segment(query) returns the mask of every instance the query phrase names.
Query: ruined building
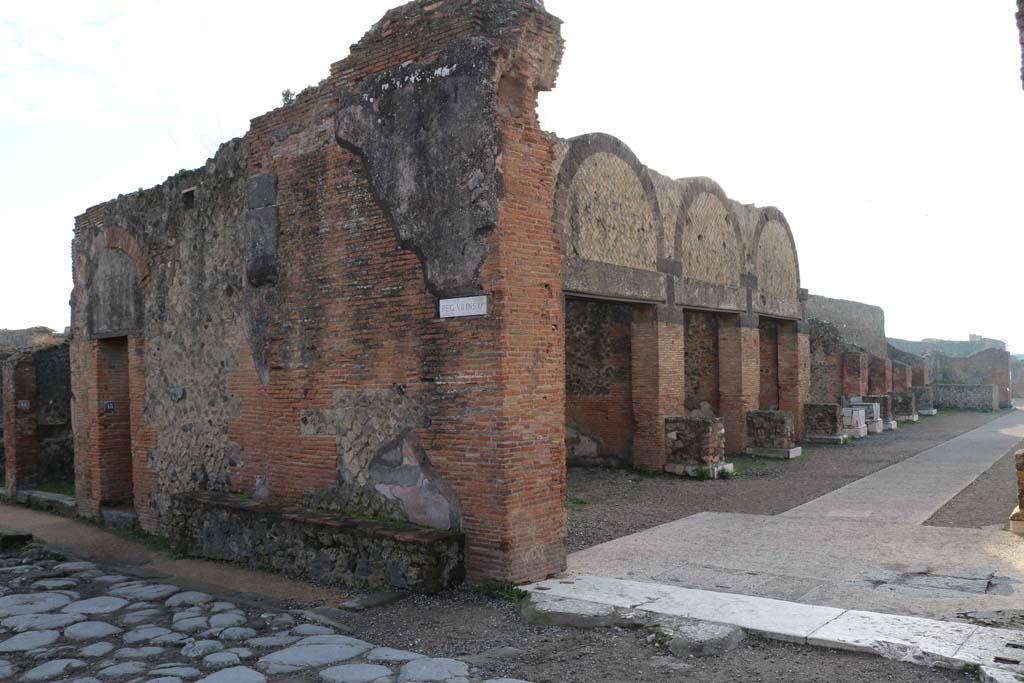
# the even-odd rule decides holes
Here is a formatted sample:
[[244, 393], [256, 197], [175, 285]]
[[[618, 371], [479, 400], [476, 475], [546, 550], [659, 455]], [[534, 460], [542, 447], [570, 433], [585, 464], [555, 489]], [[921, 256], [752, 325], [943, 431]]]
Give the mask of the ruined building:
[[0, 330], [0, 473], [7, 491], [34, 487], [41, 484], [67, 483], [73, 479], [73, 441], [70, 411], [70, 362], [68, 341], [61, 335], [55, 335], [49, 328], [37, 327], [23, 330]]
[[[75, 220], [72, 346], [76, 488], [80, 514], [95, 516], [105, 507], [133, 508], [143, 529], [173, 535], [193, 553], [261, 558], [276, 553], [266, 539], [302, 536], [303, 529], [330, 529], [334, 550], [297, 550], [293, 569], [323, 578], [376, 579], [427, 590], [455, 579], [462, 538], [468, 575], [520, 581], [544, 577], [565, 567], [565, 448], [624, 460], [660, 471], [693, 439], [706, 463], [761, 444], [796, 445], [809, 388], [809, 346], [795, 244], [782, 212], [739, 204], [708, 179], [673, 180], [648, 170], [622, 142], [603, 134], [562, 140], [540, 130], [535, 109], [538, 92], [553, 89], [562, 51], [558, 21], [533, 0], [418, 0], [387, 13], [317, 87], [305, 90], [292, 103], [254, 119], [247, 136], [225, 143], [206, 166], [91, 208]], [[335, 511], [361, 513], [356, 521], [330, 521]], [[377, 519], [414, 523], [400, 529]]]

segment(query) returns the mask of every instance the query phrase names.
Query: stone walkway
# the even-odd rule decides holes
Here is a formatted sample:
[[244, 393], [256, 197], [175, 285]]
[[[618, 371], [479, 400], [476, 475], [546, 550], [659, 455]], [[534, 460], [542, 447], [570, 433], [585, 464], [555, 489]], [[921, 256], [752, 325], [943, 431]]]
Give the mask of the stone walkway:
[[[73, 683], [261, 683], [316, 681], [327, 683], [476, 683], [480, 680], [466, 663], [451, 659], [429, 658], [417, 653], [378, 647], [343, 632], [344, 626], [310, 612], [262, 611], [244, 607], [204, 592], [184, 590], [172, 583], [148, 581], [109, 571], [91, 562], [67, 561], [38, 546], [21, 553], [0, 555], [0, 680], [28, 683], [68, 682]], [[491, 679], [485, 683], [526, 683], [509, 679]]]
[[922, 524], [1024, 439], [1024, 410], [1016, 410], [996, 420], [818, 498], [788, 511], [782, 515], [818, 518], [846, 518], [885, 523]]

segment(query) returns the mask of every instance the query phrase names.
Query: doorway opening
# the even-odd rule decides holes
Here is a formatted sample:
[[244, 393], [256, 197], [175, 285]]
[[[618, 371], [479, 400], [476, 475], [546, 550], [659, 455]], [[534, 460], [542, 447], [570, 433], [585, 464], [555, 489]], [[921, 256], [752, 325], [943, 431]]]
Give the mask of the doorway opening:
[[99, 461], [100, 505], [133, 506], [133, 472], [131, 438], [131, 418], [128, 341], [126, 336], [98, 340], [97, 359], [97, 392], [99, 416]]

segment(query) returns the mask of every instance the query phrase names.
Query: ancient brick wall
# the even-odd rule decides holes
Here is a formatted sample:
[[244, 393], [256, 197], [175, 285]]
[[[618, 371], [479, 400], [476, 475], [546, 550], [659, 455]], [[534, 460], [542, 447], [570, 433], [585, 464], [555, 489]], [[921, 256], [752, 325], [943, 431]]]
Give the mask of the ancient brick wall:
[[927, 357], [932, 384], [976, 384], [981, 385], [994, 384], [998, 387], [999, 406], [1006, 408], [1012, 406], [1011, 391], [1011, 357], [1008, 352], [996, 349], [989, 349], [965, 358], [949, 357], [937, 352], [930, 352]]
[[747, 413], [758, 409], [760, 389], [760, 360], [759, 323], [755, 317], [743, 316], [722, 316], [719, 323], [720, 379], [720, 410], [725, 423], [727, 450], [731, 453], [743, 453], [748, 447]]
[[906, 393], [913, 385], [913, 378], [911, 366], [897, 361], [892, 361], [892, 391], [895, 393]]
[[893, 420], [893, 404], [891, 394], [885, 394], [883, 395], [865, 395], [862, 397], [864, 402], [869, 403], [878, 403], [880, 411], [879, 418], [885, 421]]
[[891, 344], [888, 345], [888, 355], [891, 360], [904, 364], [910, 368], [910, 386], [926, 386], [930, 380], [928, 365], [927, 360], [923, 357], [903, 350]]
[[5, 357], [0, 377], [3, 399], [0, 403], [3, 427], [0, 432], [7, 442], [0, 455], [3, 459], [7, 490], [30, 489], [46, 482], [70, 482], [73, 478], [73, 443], [71, 419], [70, 366], [68, 344], [41, 345]]
[[779, 410], [779, 323], [775, 320], [762, 317], [759, 322], [760, 370], [759, 409], [764, 410]]
[[596, 455], [619, 457], [627, 461], [631, 450], [634, 427], [632, 407], [630, 338], [632, 323], [632, 310], [629, 305], [573, 299], [566, 299], [565, 321], [566, 337], [566, 423], [579, 433], [598, 442]]
[[720, 415], [719, 394], [719, 319], [717, 314], [711, 312], [687, 310], [685, 314], [685, 407], [687, 411], [710, 411], [712, 417]]
[[[536, 94], [552, 86], [561, 51], [557, 21], [532, 2], [477, 3], [415, 2], [388, 13], [332, 71], [329, 79], [287, 106], [254, 120], [247, 138], [229, 143], [202, 169], [175, 177], [157, 188], [96, 207], [79, 218], [76, 230], [75, 361], [79, 456], [85, 465], [97, 464], [100, 393], [97, 336], [126, 336], [135, 507], [145, 528], [159, 532], [167, 522], [171, 495], [196, 489], [234, 490], [288, 502], [389, 514], [465, 531], [468, 572], [518, 581], [547, 576], [564, 565], [564, 339], [559, 250], [551, 224], [553, 149], [535, 119]], [[439, 319], [438, 297], [486, 294], [487, 317]], [[103, 468], [82, 466], [78, 473], [83, 512], [96, 514]], [[423, 129], [423, 111], [437, 112]]]
[[887, 340], [885, 335], [884, 312], [880, 307], [853, 301], [835, 299], [814, 295], [810, 295], [805, 303], [805, 314], [807, 318], [825, 321], [833, 324], [844, 339], [873, 355], [882, 358], [888, 357]]
[[810, 379], [809, 400], [814, 403], [842, 403], [844, 397], [860, 395], [868, 392], [869, 362], [867, 354], [859, 347], [845, 339], [834, 324], [822, 320], [810, 319], [807, 324], [809, 335], [809, 368]]

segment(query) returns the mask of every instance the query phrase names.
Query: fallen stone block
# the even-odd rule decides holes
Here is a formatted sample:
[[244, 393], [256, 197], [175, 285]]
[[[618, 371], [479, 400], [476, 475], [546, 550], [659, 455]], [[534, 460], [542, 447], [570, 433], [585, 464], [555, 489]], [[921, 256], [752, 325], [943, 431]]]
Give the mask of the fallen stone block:
[[659, 637], [668, 641], [668, 650], [678, 658], [717, 656], [733, 650], [745, 639], [745, 632], [736, 626], [692, 619], [680, 618], [661, 623], [656, 627]]
[[638, 628], [646, 626], [651, 616], [636, 611], [619, 608], [609, 605], [568, 598], [532, 594], [521, 602], [520, 611], [522, 615], [529, 623], [545, 625], [566, 626], [588, 629], [617, 627], [622, 628]]

